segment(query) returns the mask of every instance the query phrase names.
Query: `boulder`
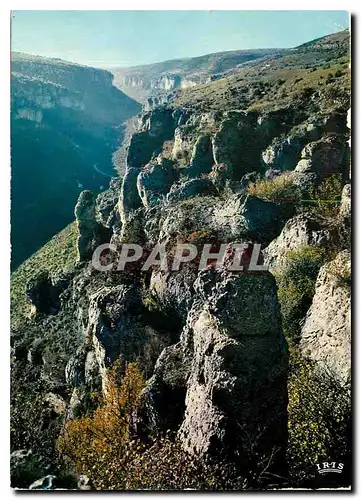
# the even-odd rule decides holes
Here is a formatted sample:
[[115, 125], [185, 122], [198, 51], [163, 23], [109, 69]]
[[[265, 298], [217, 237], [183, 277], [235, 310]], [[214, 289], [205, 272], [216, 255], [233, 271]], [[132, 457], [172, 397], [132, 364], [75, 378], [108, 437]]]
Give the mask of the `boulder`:
[[340, 384], [350, 384], [351, 378], [351, 288], [350, 284], [351, 276], [351, 257], [349, 252], [345, 250], [338, 254], [334, 260], [326, 264], [320, 269], [316, 284], [315, 294], [310, 308], [306, 316], [305, 322], [301, 332], [300, 348], [304, 355], [314, 361], [318, 369], [337, 380]]

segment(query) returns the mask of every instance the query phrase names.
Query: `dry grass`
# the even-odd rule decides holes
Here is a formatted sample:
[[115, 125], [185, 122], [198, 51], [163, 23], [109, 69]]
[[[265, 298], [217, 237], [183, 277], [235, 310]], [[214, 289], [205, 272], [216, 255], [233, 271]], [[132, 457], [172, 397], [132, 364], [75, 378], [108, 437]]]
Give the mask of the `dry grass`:
[[286, 172], [277, 177], [270, 179], [263, 179], [250, 184], [249, 189], [249, 194], [270, 201], [292, 201], [296, 202], [299, 198], [299, 193], [298, 189], [294, 184], [293, 178], [290, 173]]

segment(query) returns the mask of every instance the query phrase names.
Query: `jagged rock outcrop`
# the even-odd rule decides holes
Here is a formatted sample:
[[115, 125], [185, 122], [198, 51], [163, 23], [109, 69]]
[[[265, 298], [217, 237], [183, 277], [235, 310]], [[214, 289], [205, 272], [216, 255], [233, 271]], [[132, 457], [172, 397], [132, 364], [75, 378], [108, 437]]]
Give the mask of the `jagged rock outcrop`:
[[138, 192], [144, 206], [148, 208], [152, 205], [159, 204], [160, 202], [165, 196], [169, 190], [175, 179], [171, 161], [160, 157], [158, 163], [150, 163], [146, 165], [138, 176], [137, 181]]
[[345, 156], [347, 152], [345, 138], [334, 135], [329, 135], [317, 141], [307, 144], [301, 153], [301, 159], [298, 163], [294, 171], [299, 174], [305, 174], [312, 173], [316, 174], [316, 178], [322, 180], [333, 174], [341, 174], [345, 179], [346, 167]]
[[[220, 128], [213, 138], [213, 153], [214, 159], [217, 164], [227, 164], [232, 168], [235, 178], [240, 179], [245, 173], [260, 169], [261, 165], [260, 157], [260, 153], [264, 140], [264, 136], [257, 126], [257, 113], [235, 112], [231, 112], [226, 115], [226, 119], [222, 123]], [[257, 143], [257, 149], [253, 146]]]
[[106, 228], [110, 228], [115, 225], [118, 213], [116, 209], [117, 204], [119, 199], [119, 195], [121, 187], [121, 184], [118, 180], [110, 183], [110, 188], [104, 191], [98, 195], [96, 199], [95, 216], [97, 222], [102, 225]]
[[167, 201], [171, 203], [177, 203], [196, 196], [207, 195], [213, 195], [217, 193], [211, 180], [207, 179], [202, 179], [198, 178], [196, 179], [192, 179], [183, 183], [179, 184], [173, 184], [173, 185], [167, 195]]
[[141, 396], [141, 403], [138, 415], [138, 433], [148, 435], [164, 434], [168, 431], [177, 431], [181, 425], [185, 409], [186, 385], [190, 372], [191, 360], [184, 351], [182, 344], [177, 344], [164, 349], [158, 359], [154, 369], [154, 374], [147, 384]]
[[213, 153], [212, 146], [211, 138], [209, 134], [205, 135], [201, 135], [197, 140], [193, 148], [192, 154], [190, 162], [190, 166], [187, 173], [189, 177], [198, 177], [202, 174], [209, 173], [211, 170], [214, 163]]
[[287, 221], [279, 236], [270, 243], [263, 251], [265, 261], [273, 272], [280, 268], [285, 264], [286, 256], [289, 251], [298, 249], [306, 245], [327, 247], [333, 240], [335, 236], [334, 231], [325, 225], [323, 226], [321, 222], [313, 217], [305, 214], [301, 214]]
[[77, 241], [78, 257], [80, 262], [88, 260], [91, 260], [93, 253], [97, 246], [104, 242], [109, 241], [111, 232], [107, 230], [107, 227], [100, 224], [97, 220], [99, 216], [97, 212], [98, 205], [96, 196], [92, 192], [85, 190], [80, 193], [74, 212], [76, 219], [78, 235]]
[[[145, 403], [152, 428], [176, 430], [179, 425], [179, 437], [185, 449], [195, 454], [228, 454], [246, 464], [250, 445], [256, 447], [260, 453], [267, 453], [275, 446], [283, 450], [287, 439], [286, 420], [287, 397], [286, 392], [287, 360], [287, 348], [282, 333], [274, 279], [267, 273], [261, 276], [242, 275], [234, 276], [214, 270], [208, 270], [200, 273], [195, 283], [196, 296], [188, 315], [187, 324], [182, 334], [180, 344], [166, 349], [162, 354], [155, 368], [155, 373], [144, 393]], [[167, 393], [174, 385], [177, 398], [168, 400]], [[174, 413], [167, 428], [167, 416], [171, 409]], [[267, 413], [267, 419], [262, 418]]]
[[[145, 167], [161, 150], [164, 142], [172, 138], [176, 124], [173, 115], [173, 111], [165, 108], [159, 108], [144, 115], [141, 120], [140, 125], [140, 131], [132, 136], [128, 150], [126, 174], [123, 180], [118, 207], [121, 220], [124, 224], [129, 214], [134, 210], [142, 206], [142, 200], [139, 193], [138, 186], [138, 177], [141, 168]], [[146, 183], [148, 178], [152, 182], [152, 176], [148, 176], [144, 175]], [[155, 168], [155, 173], [163, 171]], [[143, 192], [140, 184], [140, 190]], [[156, 176], [153, 175], [154, 181]]]
[[278, 169], [282, 171], [294, 170], [298, 162], [300, 156], [301, 144], [298, 138], [295, 138], [290, 136], [285, 139], [276, 141], [275, 144], [270, 145], [262, 154], [262, 159], [266, 167], [267, 168]]
[[316, 362], [318, 369], [335, 379], [342, 384], [349, 384], [351, 375], [351, 299], [350, 295], [351, 269], [351, 260], [350, 253], [346, 250], [337, 255], [335, 259], [322, 267], [317, 278], [315, 293], [312, 304], [307, 314], [301, 333], [300, 347], [305, 356]]
[[226, 203], [223, 203], [216, 208], [214, 212], [214, 220], [213, 227], [219, 231], [225, 238], [228, 232], [228, 238], [251, 240], [264, 243], [272, 240], [279, 232], [282, 226], [282, 216], [279, 206], [272, 202], [266, 201], [256, 197], [242, 193], [237, 193], [228, 199]]
[[[84, 374], [90, 384], [93, 380], [91, 373], [100, 375], [103, 392], [107, 390], [107, 369], [116, 359], [121, 359], [123, 363], [134, 359], [135, 353], [140, 357], [149, 340], [153, 336], [157, 337], [157, 332], [149, 325], [145, 325], [141, 315], [140, 292], [138, 286], [122, 285], [123, 284], [109, 288], [104, 287], [90, 297], [87, 328], [85, 334], [85, 343], [91, 347], [91, 359], [89, 353], [85, 359]], [[95, 359], [98, 366], [95, 365]]]

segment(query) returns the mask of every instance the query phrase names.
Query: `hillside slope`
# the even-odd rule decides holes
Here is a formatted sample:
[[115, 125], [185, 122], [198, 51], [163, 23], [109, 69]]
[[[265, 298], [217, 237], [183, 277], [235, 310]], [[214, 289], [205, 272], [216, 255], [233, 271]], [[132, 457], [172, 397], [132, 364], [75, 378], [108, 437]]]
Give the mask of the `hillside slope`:
[[12, 177], [11, 184], [12, 206], [11, 216], [12, 232], [12, 264], [14, 268], [72, 220], [74, 204], [80, 191], [85, 187], [97, 191], [108, 184], [110, 177], [114, 175], [111, 154], [121, 142], [123, 133], [122, 123], [140, 111], [140, 105], [112, 85], [112, 75], [108, 72], [58, 60], [13, 53], [11, 67], [11, 159]]

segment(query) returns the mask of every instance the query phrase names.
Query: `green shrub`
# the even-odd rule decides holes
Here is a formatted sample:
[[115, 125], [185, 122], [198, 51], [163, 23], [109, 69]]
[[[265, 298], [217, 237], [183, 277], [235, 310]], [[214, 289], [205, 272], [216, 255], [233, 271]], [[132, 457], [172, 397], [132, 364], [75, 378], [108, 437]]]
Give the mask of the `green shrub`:
[[319, 186], [312, 190], [311, 196], [314, 201], [314, 205], [311, 209], [311, 212], [326, 219], [333, 220], [338, 216], [339, 208], [339, 204], [341, 200], [343, 185], [341, 174], [333, 174], [325, 179]]
[[316, 373], [313, 365], [302, 358], [297, 349], [290, 350], [290, 368], [288, 386], [289, 403], [288, 408], [288, 427], [289, 431], [288, 452], [288, 460], [290, 468], [290, 474], [293, 484], [311, 479], [315, 469], [315, 464], [325, 461], [329, 461], [333, 456], [335, 460], [347, 463], [350, 457], [351, 439], [350, 433], [351, 425], [351, 415], [350, 396], [348, 390], [330, 377]]
[[327, 252], [323, 249], [318, 247], [305, 245], [298, 249], [288, 252], [286, 257], [287, 259], [284, 269], [277, 274], [278, 290], [278, 295], [281, 308], [282, 317], [284, 332], [288, 339], [294, 343], [298, 343], [301, 327], [300, 323], [306, 314], [311, 304], [315, 289], [315, 283], [320, 268], [325, 262], [327, 258]]

